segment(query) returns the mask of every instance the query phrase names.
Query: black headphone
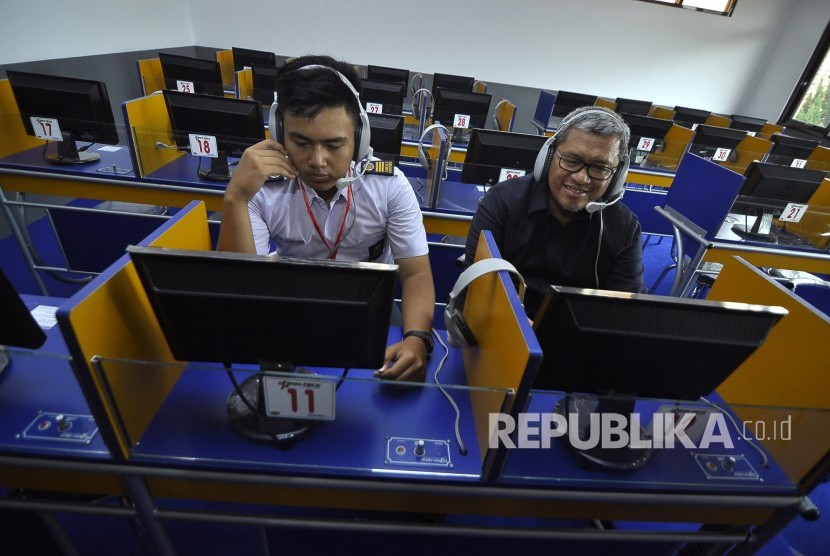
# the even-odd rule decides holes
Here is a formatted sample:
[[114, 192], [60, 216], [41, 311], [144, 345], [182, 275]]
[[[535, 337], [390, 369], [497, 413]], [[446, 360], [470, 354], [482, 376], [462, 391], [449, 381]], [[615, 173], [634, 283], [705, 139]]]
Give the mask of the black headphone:
[[[619, 165], [612, 176], [611, 181], [604, 195], [605, 202], [596, 201], [588, 203], [585, 208], [587, 212], [592, 213], [616, 203], [622, 198], [630, 163], [630, 156], [626, 153], [622, 157]], [[552, 160], [558, 144], [559, 131], [557, 130], [543, 145], [538, 154], [534, 164], [533, 177], [538, 182], [546, 182]], [[607, 111], [597, 108], [585, 110], [568, 116], [560, 123], [559, 130], [565, 125], [576, 121], [584, 115], [601, 113], [608, 115]]]
[[[367, 160], [371, 157], [373, 152], [370, 143], [370, 126], [368, 116], [360, 100], [359, 94], [350, 81], [341, 73], [335, 69], [328, 66], [313, 64], [304, 66], [295, 71], [301, 71], [313, 69], [324, 69], [334, 72], [354, 95], [359, 109], [359, 120], [355, 132], [355, 152], [353, 158], [355, 162]], [[271, 137], [284, 144], [284, 124], [278, 110], [278, 99], [275, 92], [275, 98], [270, 108], [269, 117], [269, 128], [272, 132]]]
[[449, 345], [457, 348], [472, 347], [479, 345], [474, 334], [463, 317], [463, 308], [467, 287], [478, 278], [492, 272], [507, 271], [518, 280], [518, 294], [521, 302], [523, 299], [526, 286], [523, 278], [513, 265], [504, 259], [496, 258], [487, 258], [473, 264], [461, 273], [452, 289], [444, 314], [444, 320]]

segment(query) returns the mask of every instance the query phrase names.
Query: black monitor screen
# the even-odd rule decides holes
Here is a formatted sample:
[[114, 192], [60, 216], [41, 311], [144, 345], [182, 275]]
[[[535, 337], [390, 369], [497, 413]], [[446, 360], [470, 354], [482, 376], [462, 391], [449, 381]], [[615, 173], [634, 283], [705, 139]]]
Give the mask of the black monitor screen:
[[398, 82], [409, 83], [409, 70], [373, 65], [367, 65], [367, 78], [371, 80], [394, 83]]
[[251, 70], [253, 93], [252, 99], [259, 101], [266, 107], [270, 107], [274, 100], [274, 95], [276, 88], [276, 79], [279, 68], [272, 66], [267, 66], [251, 65]]
[[712, 159], [716, 154], [718, 149], [729, 149], [730, 153], [725, 160], [733, 161], [737, 160], [737, 154], [736, 149], [739, 144], [746, 136], [746, 132], [742, 130], [732, 129], [707, 125], [698, 125], [696, 129], [689, 148], [690, 152], [707, 159]]
[[[389, 329], [397, 269], [395, 265], [287, 258], [209, 251], [195, 251], [129, 246], [128, 250], [174, 357], [179, 361], [254, 364], [271, 361], [310, 366], [345, 368], [378, 368], [383, 364]], [[330, 331], [321, 348], [321, 327]]]
[[731, 118], [729, 127], [733, 129], [738, 129], [753, 132], [760, 132], [767, 121], [764, 119], [738, 115], [732, 115]]
[[806, 160], [819, 145], [819, 141], [779, 134], [773, 134], [770, 139], [773, 144], [768, 154], [766, 162], [789, 165], [796, 159]]
[[630, 129], [630, 138], [629, 147], [631, 151], [636, 151], [642, 138], [654, 140], [652, 145], [642, 145], [650, 147], [642, 149], [651, 152], [663, 150], [665, 136], [674, 124], [671, 120], [657, 118], [624, 113], [622, 117]]
[[647, 116], [651, 108], [652, 104], [650, 101], [646, 101], [626, 98], [617, 98], [616, 100], [615, 111], [620, 114], [630, 114], [643, 116]]
[[172, 90], [179, 90], [184, 92], [208, 94], [220, 96], [224, 96], [224, 88], [219, 63], [215, 60], [209, 60], [163, 53], [159, 53], [158, 55], [165, 81], [165, 88]]
[[585, 106], [594, 105], [598, 97], [594, 95], [565, 91], [558, 91], [553, 108], [553, 116], [557, 118], [563, 118], [575, 109]]
[[[491, 100], [491, 94], [448, 90], [442, 88], [436, 93], [433, 115], [433, 119], [448, 127], [454, 127], [455, 115], [462, 115], [469, 116], [469, 121], [465, 122], [467, 128], [485, 128]], [[465, 126], [460, 125], [458, 129], [463, 129]]]
[[547, 139], [545, 136], [483, 129], [472, 129], [463, 167], [460, 178], [462, 182], [484, 185], [494, 184], [498, 182], [501, 175], [502, 169], [521, 170], [531, 174], [540, 149]]
[[[406, 82], [397, 82], [393, 83], [368, 79], [362, 79], [361, 83], [360, 100], [367, 112], [381, 113], [386, 114], [401, 115], [406, 91]], [[369, 107], [370, 103], [376, 105], [380, 105], [380, 107]]]
[[374, 156], [382, 160], [390, 160], [397, 164], [399, 159], [403, 134], [404, 122], [404, 117], [395, 115], [385, 114], [377, 114], [369, 113], [368, 118], [371, 132], [370, 137], [370, 144], [374, 152]]
[[0, 316], [0, 351], [3, 346], [11, 346], [35, 349], [39, 347], [45, 342], [46, 336], [1, 268], [0, 271]]
[[435, 73], [433, 76], [431, 92], [432, 92], [434, 98], [437, 95], [438, 88], [443, 88], [449, 90], [467, 92], [471, 92], [475, 81], [474, 77], [463, 76], [450, 74]]
[[235, 71], [239, 71], [247, 67], [251, 67], [256, 65], [276, 67], [276, 57], [275, 53], [271, 52], [236, 47], [232, 47], [232, 54]]
[[58, 121], [62, 140], [58, 141], [58, 152], [48, 157], [51, 162], [58, 164], [79, 164], [99, 160], [99, 155], [85, 150], [79, 152], [75, 141], [88, 141], [93, 143], [118, 144], [119, 140], [106, 85], [102, 82], [8, 70], [7, 76], [27, 134], [36, 136], [57, 137], [57, 132], [49, 127], [49, 122], [37, 122], [41, 129], [35, 130], [31, 118], [54, 119]]
[[217, 153], [216, 158], [211, 158], [211, 169], [200, 173], [202, 178], [222, 181], [230, 178], [227, 156], [240, 156], [247, 147], [265, 139], [264, 124], [262, 118], [262, 106], [260, 102], [229, 98], [169, 91], [164, 91], [164, 96], [177, 145], [183, 149], [190, 150], [190, 133], [216, 137]]
[[[534, 388], [565, 392], [566, 396], [554, 408], [554, 412], [566, 415], [571, 423], [575, 422], [579, 438], [585, 438], [595, 414], [612, 413], [633, 419], [637, 397], [671, 400], [696, 400], [711, 393], [763, 343], [771, 329], [786, 312], [784, 308], [694, 299], [550, 286], [534, 321], [534, 330], [544, 354], [534, 382]], [[591, 447], [580, 447], [571, 443], [570, 448], [580, 456], [601, 467], [625, 470], [642, 466], [652, 453], [649, 447], [595, 445]]]
[[691, 108], [680, 106], [675, 106], [674, 109], [673, 121], [685, 127], [691, 128], [695, 124], [704, 124], [711, 114], [711, 111]]

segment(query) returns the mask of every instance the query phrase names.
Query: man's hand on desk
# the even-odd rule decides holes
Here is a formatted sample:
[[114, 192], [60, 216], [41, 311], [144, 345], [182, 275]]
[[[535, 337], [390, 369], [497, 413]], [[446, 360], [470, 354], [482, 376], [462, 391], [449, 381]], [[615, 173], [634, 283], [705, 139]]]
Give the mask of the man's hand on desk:
[[388, 346], [386, 352], [384, 366], [374, 372], [374, 376], [384, 379], [406, 381], [423, 381], [426, 375], [427, 349], [423, 340], [414, 336], [410, 336], [397, 343]]
[[282, 144], [272, 140], [266, 139], [246, 149], [241, 158], [226, 189], [225, 196], [239, 202], [247, 203], [271, 176], [280, 176], [288, 178], [295, 178], [298, 172], [289, 159], [287, 152]]

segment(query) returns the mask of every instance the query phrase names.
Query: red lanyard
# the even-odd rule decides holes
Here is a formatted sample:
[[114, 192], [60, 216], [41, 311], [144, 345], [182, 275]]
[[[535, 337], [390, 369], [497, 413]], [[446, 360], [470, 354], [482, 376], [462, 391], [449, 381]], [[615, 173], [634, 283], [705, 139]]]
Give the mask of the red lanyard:
[[335, 259], [343, 236], [345, 225], [351, 205], [352, 195], [352, 188], [350, 183], [347, 187], [347, 196], [346, 205], [343, 218], [336, 238], [333, 246], [330, 245], [320, 227], [312, 211], [305, 189], [306, 185], [299, 181], [303, 197], [307, 211], [316, 232], [328, 250], [330, 259]]

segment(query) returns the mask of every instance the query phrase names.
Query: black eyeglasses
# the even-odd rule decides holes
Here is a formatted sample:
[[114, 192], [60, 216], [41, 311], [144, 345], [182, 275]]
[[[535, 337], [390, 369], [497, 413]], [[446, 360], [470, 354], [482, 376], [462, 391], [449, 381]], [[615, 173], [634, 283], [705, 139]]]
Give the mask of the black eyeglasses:
[[597, 180], [605, 180], [612, 176], [616, 168], [612, 168], [605, 166], [587, 163], [575, 156], [563, 154], [557, 152], [559, 159], [559, 167], [571, 173], [576, 173], [580, 171], [584, 168], [587, 168], [587, 175], [591, 178]]

